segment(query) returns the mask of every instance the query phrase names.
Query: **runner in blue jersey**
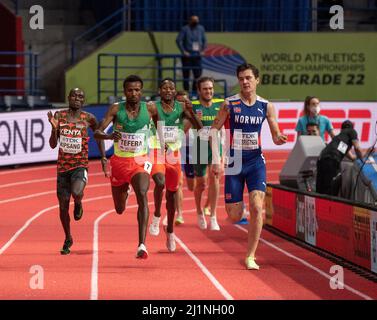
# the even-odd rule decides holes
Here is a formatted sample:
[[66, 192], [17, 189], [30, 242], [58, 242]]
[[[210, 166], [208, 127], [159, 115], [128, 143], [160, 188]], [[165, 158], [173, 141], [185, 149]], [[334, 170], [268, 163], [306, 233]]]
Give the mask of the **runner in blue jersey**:
[[[230, 131], [229, 149], [227, 153], [228, 162], [225, 172], [225, 198], [227, 215], [234, 221], [239, 221], [243, 212], [243, 190], [246, 182], [249, 194], [250, 220], [248, 234], [248, 248], [245, 261], [247, 269], [260, 269], [255, 260], [255, 255], [263, 225], [263, 206], [266, 187], [266, 168], [261, 146], [260, 135], [263, 121], [267, 119], [273, 141], [276, 145], [284, 144], [288, 138], [280, 132], [276, 118], [274, 105], [256, 95], [256, 89], [259, 82], [259, 70], [253, 65], [245, 63], [237, 67], [237, 75], [240, 87], [240, 93], [226, 99], [222, 105], [212, 126], [211, 136], [215, 137], [217, 133], [227, 121]], [[220, 157], [216, 143], [217, 139], [211, 139], [213, 158], [212, 170], [214, 174], [220, 173]]]

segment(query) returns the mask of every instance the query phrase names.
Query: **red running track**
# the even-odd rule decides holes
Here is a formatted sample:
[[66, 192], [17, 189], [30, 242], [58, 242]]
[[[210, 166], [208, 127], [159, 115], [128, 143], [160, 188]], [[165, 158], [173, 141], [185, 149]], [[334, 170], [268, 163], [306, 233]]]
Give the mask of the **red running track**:
[[[183, 299], [201, 300], [214, 299], [314, 299], [377, 299], [377, 285], [345, 269], [344, 274], [345, 289], [333, 290], [330, 286], [330, 270], [332, 262], [264, 230], [257, 254], [258, 262], [262, 268], [258, 271], [245, 270], [243, 260], [246, 250], [247, 232], [244, 226], [235, 226], [227, 221], [222, 195], [220, 199], [218, 215], [221, 228], [220, 232], [199, 229], [196, 224], [193, 195], [185, 189], [184, 210], [185, 224], [176, 228], [177, 248], [176, 253], [168, 253], [165, 244], [165, 236], [162, 229], [158, 237], [147, 236], [147, 247], [150, 255], [147, 260], [135, 260], [137, 244], [136, 198], [131, 194], [125, 215], [118, 215], [114, 212], [108, 180], [101, 174], [99, 161], [92, 161], [90, 165], [89, 180], [84, 199], [84, 217], [79, 223], [72, 220], [73, 247], [70, 256], [61, 256], [59, 252], [64, 238], [58, 215], [56, 192], [56, 174], [54, 165], [43, 165], [11, 170], [0, 170], [0, 279], [0, 299], [156, 299], [160, 300]], [[270, 152], [266, 154], [268, 175], [268, 182], [277, 182], [279, 172], [287, 156], [285, 152]], [[33, 266], [43, 271], [43, 289], [32, 289], [31, 285], [36, 277]], [[153, 211], [153, 198], [150, 190], [149, 197], [151, 215]]]

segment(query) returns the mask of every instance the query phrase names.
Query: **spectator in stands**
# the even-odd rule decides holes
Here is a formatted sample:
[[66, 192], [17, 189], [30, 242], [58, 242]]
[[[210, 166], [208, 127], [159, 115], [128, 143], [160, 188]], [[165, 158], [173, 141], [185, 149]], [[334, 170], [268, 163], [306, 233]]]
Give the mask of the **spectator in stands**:
[[[329, 195], [337, 196], [339, 191], [340, 183], [338, 178], [340, 178], [340, 166], [341, 162], [346, 155], [355, 161], [356, 157], [349, 152], [353, 145], [357, 158], [362, 159], [366, 156], [362, 152], [359, 145], [357, 132], [354, 130], [352, 122], [346, 119], [342, 124], [340, 133], [332, 139], [332, 140], [322, 151], [317, 162], [316, 192]], [[367, 153], [371, 151], [372, 150], [368, 150]]]
[[320, 115], [320, 102], [318, 98], [313, 96], [309, 96], [305, 98], [304, 107], [304, 116], [300, 117], [296, 126], [296, 131], [298, 132], [298, 136], [303, 135], [307, 135], [308, 133], [306, 127], [308, 123], [315, 123], [318, 125], [321, 138], [324, 140], [324, 136], [325, 132], [328, 132], [332, 139], [335, 135], [334, 132], [333, 127], [330, 121], [326, 116]]
[[307, 135], [320, 136], [319, 127], [317, 123], [314, 123], [311, 122], [307, 123], [306, 127]]
[[192, 94], [196, 94], [197, 87], [196, 84], [196, 80], [201, 76], [202, 72], [202, 65], [201, 58], [207, 45], [205, 30], [203, 26], [199, 24], [199, 17], [194, 15], [189, 18], [189, 23], [182, 28], [176, 39], [177, 45], [182, 55], [182, 65], [183, 69], [182, 71], [184, 80], [183, 83], [184, 90], [189, 91], [190, 70], [192, 70], [194, 78], [192, 86]]

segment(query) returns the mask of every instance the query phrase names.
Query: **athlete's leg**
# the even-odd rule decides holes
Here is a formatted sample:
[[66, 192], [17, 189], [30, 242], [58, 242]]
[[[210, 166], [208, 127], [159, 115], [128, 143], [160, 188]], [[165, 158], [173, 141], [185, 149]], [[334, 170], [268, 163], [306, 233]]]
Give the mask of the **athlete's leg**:
[[206, 176], [200, 177], [198, 176], [194, 178], [196, 180], [194, 192], [195, 201], [197, 214], [199, 215], [203, 214], [202, 208], [201, 205], [202, 195], [205, 190], [207, 182], [207, 180]]
[[176, 202], [177, 214], [176, 222], [174, 222], [178, 225], [184, 223], [183, 216], [182, 208], [183, 196], [183, 189], [182, 191], [183, 185], [183, 171], [180, 176], [178, 190], [175, 198]]
[[139, 244], [145, 244], [146, 233], [149, 213], [147, 194], [150, 182], [150, 178], [149, 174], [145, 173], [138, 173], [133, 176], [131, 180], [131, 184], [135, 192], [137, 198], [138, 208], [137, 216], [138, 222], [139, 240]]
[[126, 202], [128, 195], [129, 185], [130, 184], [126, 183], [120, 186], [112, 186], [111, 188], [115, 211], [119, 214], [121, 214], [125, 211], [126, 207]]
[[260, 236], [263, 226], [263, 207], [265, 192], [260, 191], [256, 190], [249, 193], [250, 218], [250, 221], [248, 233], [248, 246], [247, 257], [251, 257], [251, 258], [255, 259], [255, 253], [259, 242]]
[[260, 159], [246, 166], [245, 172], [247, 185], [249, 193], [249, 200], [250, 218], [248, 234], [248, 247], [246, 259], [246, 267], [249, 269], [259, 269], [259, 266], [255, 262], [255, 254], [259, 241], [263, 225], [263, 206], [266, 188], [266, 167], [262, 156]]
[[225, 206], [228, 217], [230, 218], [232, 222], [236, 222], [240, 220], [242, 216], [243, 208], [243, 201], [238, 201], [240, 202], [230, 203], [226, 203]]
[[211, 164], [209, 170], [208, 176], [209, 174], [209, 184], [207, 200], [209, 203], [211, 210], [211, 216], [216, 216], [216, 211], [219, 193], [219, 177], [214, 175], [211, 170]]
[[162, 173], [157, 173], [152, 176], [155, 184], [154, 191], [154, 195], [155, 209], [154, 216], [157, 217], [161, 217], [161, 206], [165, 184], [165, 175]]
[[59, 203], [59, 215], [60, 219], [65, 235], [65, 240], [63, 246], [61, 250], [61, 254], [69, 254], [70, 252], [69, 248], [73, 244], [72, 239], [70, 227], [69, 205], [71, 194], [71, 185], [70, 176], [67, 172], [62, 174], [58, 174], [57, 181], [57, 195]]
[[87, 181], [87, 169], [83, 168], [76, 168], [72, 174], [71, 181], [71, 190], [72, 196], [74, 200], [74, 216], [75, 220], [80, 220], [83, 214], [82, 202], [81, 201], [83, 197], [83, 191], [86, 185]]
[[236, 175], [225, 175], [225, 186], [224, 190], [225, 196], [225, 206], [227, 214], [231, 221], [234, 222], [241, 220], [243, 209], [243, 193], [245, 180], [242, 173]]
[[174, 218], [176, 209], [176, 204], [175, 206], [176, 200], [175, 200], [177, 193], [176, 191], [171, 191], [167, 190], [166, 193], [166, 199], [167, 219], [167, 232], [169, 233], [173, 233]]

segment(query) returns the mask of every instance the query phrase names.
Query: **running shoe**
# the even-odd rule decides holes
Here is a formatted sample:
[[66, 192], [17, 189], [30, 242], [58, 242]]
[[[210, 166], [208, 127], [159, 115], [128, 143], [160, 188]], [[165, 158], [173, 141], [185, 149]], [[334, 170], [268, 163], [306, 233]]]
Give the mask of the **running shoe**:
[[166, 232], [167, 236], [166, 245], [169, 252], [175, 252], [176, 248], [176, 244], [175, 237], [174, 233], [170, 233]]
[[214, 217], [210, 217], [210, 230], [217, 231], [221, 230], [220, 229], [220, 225], [219, 227], [216, 216], [212, 216]]
[[247, 225], [249, 223], [247, 219], [248, 218], [242, 218], [238, 221], [234, 222], [234, 224], [243, 225]]
[[148, 252], [145, 245], [144, 244], [140, 244], [137, 250], [136, 257], [136, 258], [141, 259], [147, 259], [148, 257]]
[[204, 215], [205, 214], [198, 214], [197, 217], [198, 221], [198, 225], [200, 229], [205, 230], [203, 229], [207, 229], [207, 224], [206, 219]]
[[159, 229], [160, 217], [153, 216], [152, 221], [152, 222], [149, 227], [149, 233], [154, 236], [158, 236], [159, 234]]
[[79, 203], [75, 203], [74, 206], [74, 219], [77, 221], [81, 219], [83, 214], [83, 211], [82, 204], [80, 201]]
[[182, 216], [182, 214], [178, 214], [175, 221], [175, 225], [179, 225], [184, 224], [183, 214]]
[[203, 210], [204, 215], [210, 216], [211, 215], [210, 208], [208, 207], [204, 207]]
[[70, 254], [70, 248], [73, 244], [73, 240], [71, 236], [70, 238], [65, 240], [62, 248], [60, 251], [60, 252], [62, 255], [66, 255]]
[[259, 270], [260, 267], [256, 263], [254, 258], [252, 257], [246, 257], [245, 261], [246, 267], [249, 270]]

